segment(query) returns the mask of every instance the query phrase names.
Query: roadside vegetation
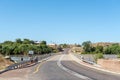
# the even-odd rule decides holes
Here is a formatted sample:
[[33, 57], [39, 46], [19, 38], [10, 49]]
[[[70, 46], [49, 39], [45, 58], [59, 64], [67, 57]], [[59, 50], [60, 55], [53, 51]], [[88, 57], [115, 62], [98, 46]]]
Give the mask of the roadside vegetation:
[[82, 53], [83, 54], [94, 54], [98, 53], [109, 54], [118, 54], [119, 56], [120, 52], [120, 45], [118, 43], [114, 43], [112, 44], [111, 42], [111, 45], [104, 46], [96, 45], [98, 46], [93, 46], [91, 42], [92, 41], [85, 41], [87, 42], [83, 42], [82, 45], [82, 46], [84, 50]]
[[103, 53], [98, 53], [94, 55], [95, 62], [97, 63], [98, 58], [99, 59], [103, 59], [104, 58]]
[[92, 46], [92, 45], [91, 41], [87, 41], [82, 43], [83, 50], [82, 54], [90, 54], [103, 53], [104, 52], [103, 47], [104, 46], [95, 46], [97, 47]]
[[12, 55], [27, 55], [30, 50], [34, 51], [34, 53], [39, 55], [53, 52], [54, 51], [58, 51], [56, 49], [58, 48], [55, 48], [55, 49], [48, 46], [46, 42], [47, 41], [41, 41], [40, 43], [36, 43], [35, 41], [29, 39], [25, 39], [21, 40], [22, 39], [17, 39], [13, 42], [14, 41], [6, 41], [2, 43], [0, 43], [0, 54], [5, 55], [3, 56], [9, 55], [7, 56]]
[[1, 55], [0, 56], [0, 70], [4, 69], [8, 66], [12, 64], [14, 63], [6, 59]]
[[10, 65], [14, 63], [11, 61], [10, 62], [9, 56], [12, 55], [28, 55], [29, 51], [34, 51], [35, 56], [36, 55], [40, 55], [52, 53], [56, 53], [63, 50], [63, 48], [66, 48], [67, 46], [66, 44], [62, 44], [58, 46], [58, 45], [53, 46], [55, 47], [48, 46], [46, 41], [43, 41], [39, 42], [28, 39], [23, 39], [23, 40], [19, 38], [14, 41], [5, 41], [2, 43], [0, 43], [0, 70], [5, 68]]
[[94, 46], [92, 42], [90, 41], [86, 41], [82, 43], [82, 45], [83, 49], [82, 54], [91, 54], [96, 55], [94, 57], [96, 62], [97, 59], [104, 58], [104, 56], [102, 55], [107, 54], [113, 54], [118, 55], [118, 58], [120, 58], [120, 45], [117, 43], [112, 43], [109, 45], [103, 45], [105, 46], [101, 45], [103, 46], [99, 45]]

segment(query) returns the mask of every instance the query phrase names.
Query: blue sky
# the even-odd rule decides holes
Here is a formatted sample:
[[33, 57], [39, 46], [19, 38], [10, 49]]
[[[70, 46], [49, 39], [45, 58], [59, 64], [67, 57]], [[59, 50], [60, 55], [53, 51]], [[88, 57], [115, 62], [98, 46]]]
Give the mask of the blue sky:
[[87, 41], [89, 40], [93, 42], [120, 42], [120, 36], [119, 38], [120, 32], [120, 4], [119, 6], [120, 0], [0, 0], [0, 42], [2, 42], [6, 40], [14, 40], [17, 38], [28, 38], [34, 40], [45, 40], [49, 43], [53, 43], [51, 42], [58, 43], [82, 43], [83, 41]]

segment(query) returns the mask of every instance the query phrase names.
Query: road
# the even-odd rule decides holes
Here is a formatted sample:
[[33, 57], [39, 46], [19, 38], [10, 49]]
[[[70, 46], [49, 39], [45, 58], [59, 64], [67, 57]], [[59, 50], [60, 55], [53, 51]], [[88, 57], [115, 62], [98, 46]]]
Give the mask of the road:
[[0, 75], [0, 80], [120, 80], [120, 75], [111, 74], [111, 73], [104, 72], [89, 68], [85, 66], [79, 64], [72, 60], [68, 54], [66, 54], [67, 52], [66, 50], [63, 54], [54, 56], [50, 58], [50, 59], [35, 66], [23, 69], [16, 70], [10, 71]]

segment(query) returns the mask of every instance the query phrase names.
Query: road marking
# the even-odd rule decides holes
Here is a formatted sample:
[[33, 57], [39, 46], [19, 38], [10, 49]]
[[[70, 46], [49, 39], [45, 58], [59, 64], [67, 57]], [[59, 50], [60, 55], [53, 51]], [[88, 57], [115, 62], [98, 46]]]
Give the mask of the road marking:
[[94, 80], [90, 78], [89, 78], [78, 73], [67, 68], [62, 65], [61, 62], [62, 58], [66, 55], [62, 55], [58, 61], [57, 64], [60, 68], [69, 73], [81, 79], [88, 80]]
[[105, 72], [117, 75], [120, 75], [120, 73], [115, 72], [103, 69], [98, 67], [92, 66], [86, 65], [88, 64], [81, 63], [82, 61], [72, 54], [70, 52], [70, 57], [75, 61], [81, 65], [94, 69]]
[[42, 65], [50, 59], [52, 59], [56, 56], [51, 56], [49, 57], [44, 59], [40, 61], [37, 62], [41, 63], [36, 67], [34, 72], [32, 73], [35, 74], [39, 71], [39, 70]]
[[33, 71], [34, 74], [38, 72], [40, 67], [43, 63], [43, 62], [39, 64], [36, 68], [34, 72]]
[[0, 77], [0, 80], [9, 80], [7, 79]]

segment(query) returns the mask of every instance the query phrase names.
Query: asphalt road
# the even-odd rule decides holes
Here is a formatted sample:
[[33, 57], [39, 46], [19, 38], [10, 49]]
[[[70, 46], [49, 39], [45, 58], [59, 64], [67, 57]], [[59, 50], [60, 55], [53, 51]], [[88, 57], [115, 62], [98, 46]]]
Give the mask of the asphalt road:
[[[84, 76], [86, 76], [92, 79], [92, 80], [120, 80], [120, 75], [115, 75], [115, 74], [112, 74], [107, 72], [103, 72], [104, 71], [96, 70], [96, 69], [94, 69], [81, 65], [70, 59], [69, 59], [69, 56], [67, 55], [64, 58], [66, 58], [64, 61], [61, 62], [63, 66], [65, 66], [67, 68], [71, 70], [76, 72]], [[67, 59], [67, 60], [66, 59]], [[68, 59], [69, 59], [69, 60]], [[68, 61], [67, 61], [68, 60]]]
[[[54, 57], [48, 61], [42, 64], [38, 72], [35, 74], [36, 78], [35, 80], [89, 80], [89, 79], [92, 80], [120, 80], [120, 75], [117, 75], [101, 71], [89, 68], [85, 66], [79, 64], [72, 60], [68, 54], [67, 55], [67, 51], [66, 51], [61, 55], [59, 55]], [[62, 66], [61, 68], [58, 63], [59, 62], [60, 62]], [[77, 73], [78, 76], [74, 75]], [[81, 76], [83, 77], [78, 77]], [[60, 57], [62, 56], [62, 58]], [[60, 59], [61, 58], [61, 61]], [[72, 71], [74, 72], [71, 72]], [[39, 79], [38, 78], [39, 76]]]
[[[63, 54], [54, 56], [50, 58], [50, 59], [35, 66], [24, 69], [10, 71], [0, 75], [0, 80], [16, 80], [14, 79], [21, 80], [120, 80], [120, 75], [117, 75], [109, 73], [104, 72], [89, 68], [85, 66], [79, 64], [74, 61], [70, 57], [67, 53], [68, 50], [66, 50]], [[14, 73], [14, 77], [13, 75]], [[7, 76], [8, 75], [10, 76]]]
[[32, 79], [37, 80], [83, 80], [76, 77], [61, 69], [57, 64], [58, 61], [61, 56], [62, 55], [59, 55], [54, 57], [48, 61], [44, 63], [40, 66], [39, 71], [34, 74], [33, 74], [31, 78], [28, 79], [30, 80], [34, 80]]

